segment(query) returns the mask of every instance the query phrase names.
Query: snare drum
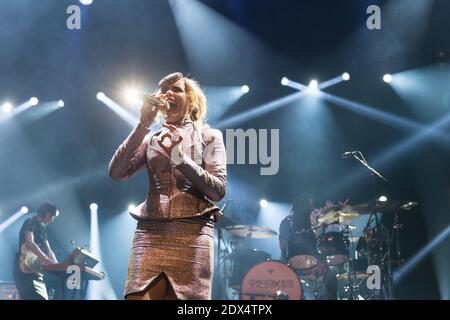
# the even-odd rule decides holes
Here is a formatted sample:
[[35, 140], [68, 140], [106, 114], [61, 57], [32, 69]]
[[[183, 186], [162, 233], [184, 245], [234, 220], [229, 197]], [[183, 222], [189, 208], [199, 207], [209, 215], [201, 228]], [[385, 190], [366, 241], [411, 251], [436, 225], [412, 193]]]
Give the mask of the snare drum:
[[300, 281], [294, 271], [283, 263], [276, 261], [267, 261], [257, 265], [250, 269], [243, 279], [241, 287], [241, 300], [301, 300], [301, 288]]

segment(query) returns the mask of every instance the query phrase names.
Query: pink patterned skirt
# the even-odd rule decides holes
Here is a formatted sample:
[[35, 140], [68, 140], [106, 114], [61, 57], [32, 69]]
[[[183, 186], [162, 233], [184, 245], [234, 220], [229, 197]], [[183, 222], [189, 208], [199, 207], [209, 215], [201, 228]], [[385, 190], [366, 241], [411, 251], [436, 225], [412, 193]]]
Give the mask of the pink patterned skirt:
[[214, 225], [212, 221], [203, 217], [181, 219], [140, 221], [135, 232], [132, 248], [129, 257], [127, 278], [125, 286], [125, 297], [130, 294], [144, 292], [158, 280], [160, 276], [165, 275], [173, 289], [178, 299], [184, 300], [189, 299], [198, 300], [211, 299], [212, 279], [214, 263]]

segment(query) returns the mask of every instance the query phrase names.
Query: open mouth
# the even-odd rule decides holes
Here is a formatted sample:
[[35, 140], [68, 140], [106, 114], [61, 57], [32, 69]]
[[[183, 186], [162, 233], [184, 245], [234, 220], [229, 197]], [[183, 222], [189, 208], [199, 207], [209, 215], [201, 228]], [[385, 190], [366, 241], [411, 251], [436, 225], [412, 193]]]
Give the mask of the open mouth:
[[169, 105], [170, 107], [168, 111], [168, 112], [172, 112], [176, 110], [177, 106], [175, 102], [171, 101], [169, 101]]

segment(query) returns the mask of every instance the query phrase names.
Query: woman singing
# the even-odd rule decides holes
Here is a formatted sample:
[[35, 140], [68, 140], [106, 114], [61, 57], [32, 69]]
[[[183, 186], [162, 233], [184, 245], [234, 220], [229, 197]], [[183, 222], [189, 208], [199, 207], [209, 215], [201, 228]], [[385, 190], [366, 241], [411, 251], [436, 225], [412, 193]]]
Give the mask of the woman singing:
[[[141, 110], [140, 122], [116, 151], [109, 166], [109, 174], [115, 180], [126, 179], [142, 168], [147, 168], [150, 186], [146, 200], [130, 213], [138, 222], [129, 259], [125, 293], [125, 299], [211, 299], [211, 294], [214, 253], [214, 224], [222, 214], [219, 208], [210, 201], [219, 201], [224, 197], [226, 188], [226, 154], [221, 131], [203, 126], [207, 109], [205, 96], [196, 81], [186, 78], [180, 73], [174, 73], [163, 78], [159, 83], [159, 91], [151, 95], [146, 95]], [[164, 115], [165, 124], [161, 130], [154, 132], [148, 132], [159, 110]]]

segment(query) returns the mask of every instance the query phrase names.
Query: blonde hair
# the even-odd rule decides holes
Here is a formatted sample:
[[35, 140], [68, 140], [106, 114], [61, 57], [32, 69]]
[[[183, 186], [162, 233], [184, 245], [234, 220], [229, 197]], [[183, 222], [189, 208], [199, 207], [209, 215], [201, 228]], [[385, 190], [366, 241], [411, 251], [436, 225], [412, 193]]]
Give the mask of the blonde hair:
[[180, 72], [176, 72], [166, 76], [159, 82], [159, 86], [161, 89], [181, 79], [185, 80], [184, 81], [185, 87], [186, 101], [191, 120], [198, 126], [207, 126], [206, 124], [207, 102], [206, 97], [198, 82], [196, 80], [185, 77]]
[[207, 102], [206, 97], [198, 82], [195, 80], [184, 77], [185, 89], [188, 106], [189, 111], [191, 120], [196, 124], [200, 126], [205, 125], [205, 119], [207, 111]]

